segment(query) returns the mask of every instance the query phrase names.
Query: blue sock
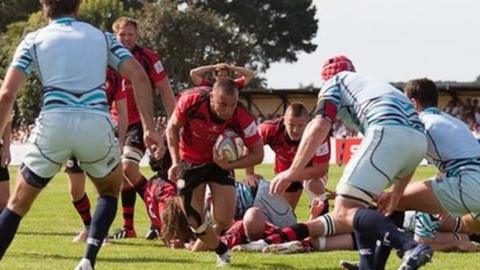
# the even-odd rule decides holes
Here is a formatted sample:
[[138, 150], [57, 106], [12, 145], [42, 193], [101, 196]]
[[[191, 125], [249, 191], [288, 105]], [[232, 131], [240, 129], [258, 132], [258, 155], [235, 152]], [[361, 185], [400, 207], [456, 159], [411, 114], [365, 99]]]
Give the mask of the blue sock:
[[361, 233], [368, 234], [372, 235], [372, 238], [376, 238], [389, 244], [394, 248], [401, 250], [403, 252], [415, 247], [417, 245], [415, 241], [410, 237], [405, 234], [398, 229], [391, 220], [384, 216], [380, 213], [372, 209], [362, 208], [363, 209], [358, 209], [354, 217], [353, 224], [354, 229]]
[[113, 221], [116, 214], [117, 209], [117, 205], [118, 199], [113, 197], [107, 196], [100, 196], [97, 200], [97, 206], [90, 225], [86, 251], [85, 258], [89, 259], [93, 267], [95, 264], [97, 255], [102, 245], [104, 238], [107, 236], [109, 228]]
[[354, 234], [356, 241], [358, 250], [360, 255], [359, 268], [361, 270], [371, 270], [375, 269], [374, 254], [377, 239], [370, 233], [365, 233], [357, 231], [359, 230], [354, 230]]
[[[379, 241], [375, 249], [374, 255], [375, 257], [375, 263], [376, 269], [385, 269], [386, 263], [387, 262], [392, 248], [390, 244], [388, 243], [389, 242]], [[405, 215], [403, 211], [394, 211], [392, 215], [388, 217], [398, 228], [403, 228], [404, 216]]]
[[14, 238], [22, 217], [14, 212], [7, 208], [4, 208], [0, 216], [0, 261], [10, 244]]

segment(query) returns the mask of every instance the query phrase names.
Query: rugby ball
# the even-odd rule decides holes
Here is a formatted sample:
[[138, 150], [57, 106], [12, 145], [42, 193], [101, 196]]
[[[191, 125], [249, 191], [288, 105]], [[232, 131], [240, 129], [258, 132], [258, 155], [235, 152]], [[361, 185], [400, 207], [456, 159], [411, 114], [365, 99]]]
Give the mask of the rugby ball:
[[236, 133], [232, 130], [225, 130], [225, 132], [218, 137], [214, 146], [215, 151], [218, 153], [225, 153], [226, 157], [227, 157], [228, 161], [235, 161], [241, 158], [244, 154], [244, 143], [241, 137]]

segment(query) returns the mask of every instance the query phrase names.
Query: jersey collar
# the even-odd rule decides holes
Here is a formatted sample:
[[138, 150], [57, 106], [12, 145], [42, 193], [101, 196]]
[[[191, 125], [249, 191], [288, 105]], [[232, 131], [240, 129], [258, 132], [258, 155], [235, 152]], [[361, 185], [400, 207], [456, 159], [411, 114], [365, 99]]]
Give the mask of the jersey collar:
[[51, 24], [55, 23], [60, 24], [66, 24], [70, 23], [74, 21], [76, 21], [76, 19], [72, 17], [64, 16], [60, 17], [54, 19], [50, 22]]

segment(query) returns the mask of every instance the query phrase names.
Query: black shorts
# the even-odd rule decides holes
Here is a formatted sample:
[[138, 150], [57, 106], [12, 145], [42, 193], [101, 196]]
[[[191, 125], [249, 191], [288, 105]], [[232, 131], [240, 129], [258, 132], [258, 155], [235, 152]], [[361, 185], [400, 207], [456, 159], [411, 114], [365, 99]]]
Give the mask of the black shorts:
[[125, 146], [132, 147], [137, 149], [144, 153], [145, 153], [146, 149], [143, 138], [143, 128], [141, 122], [131, 124], [128, 128], [125, 139]]
[[84, 172], [80, 167], [77, 159], [73, 156], [66, 162], [65, 171], [65, 173], [71, 174], [80, 173], [84, 173]]
[[9, 176], [8, 168], [6, 167], [1, 167], [0, 165], [0, 182], [2, 182], [9, 181], [10, 177]]
[[192, 192], [196, 187], [203, 183], [214, 182], [223, 185], [229, 185], [234, 186], [235, 182], [232, 171], [226, 171], [222, 169], [216, 164], [210, 164], [194, 165], [188, 164], [184, 162], [183, 164], [184, 174], [183, 178], [185, 182], [185, 186], [180, 190], [180, 194], [184, 194], [188, 192]]
[[287, 187], [286, 192], [292, 192], [290, 193], [301, 191], [303, 188], [303, 184], [302, 182], [304, 181], [295, 181], [297, 182], [292, 182], [288, 188]]

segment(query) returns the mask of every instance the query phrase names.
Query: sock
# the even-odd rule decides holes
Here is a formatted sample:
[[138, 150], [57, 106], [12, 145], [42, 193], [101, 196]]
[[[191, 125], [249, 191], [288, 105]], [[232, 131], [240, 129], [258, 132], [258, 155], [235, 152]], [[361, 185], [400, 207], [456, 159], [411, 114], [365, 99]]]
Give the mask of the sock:
[[[380, 241], [378, 241], [375, 250], [374, 254], [375, 260], [375, 265], [376, 269], [385, 269], [386, 264], [388, 260], [392, 248], [391, 246], [388, 242]], [[394, 211], [391, 216], [387, 217], [399, 228], [403, 228], [403, 225], [405, 213], [402, 211]]]
[[7, 208], [4, 208], [0, 217], [0, 261], [3, 256], [14, 238], [22, 217], [14, 212]]
[[138, 183], [135, 185], [134, 189], [140, 196], [144, 201], [146, 201], [145, 196], [146, 198], [146, 194], [147, 186], [148, 182], [145, 177], [142, 176]]
[[354, 230], [354, 235], [356, 240], [357, 248], [360, 254], [359, 269], [366, 270], [371, 270], [375, 269], [374, 254], [375, 249], [377, 240], [371, 233], [367, 232], [361, 232], [357, 230]]
[[87, 242], [87, 246], [85, 254], [85, 258], [89, 259], [93, 267], [95, 264], [97, 255], [102, 245], [104, 238], [107, 236], [109, 228], [113, 221], [116, 213], [118, 199], [113, 197], [107, 196], [100, 196], [97, 201], [97, 205], [96, 208], [89, 231]]
[[403, 252], [415, 247], [417, 245], [415, 241], [411, 238], [402, 232], [394, 225], [392, 221], [378, 212], [371, 209], [363, 208], [357, 210], [354, 217], [353, 224], [353, 228], [358, 232], [364, 234], [370, 234], [372, 238], [378, 239], [383, 241], [389, 244], [393, 247], [402, 251]]
[[308, 226], [302, 223], [299, 223], [292, 226], [282, 228], [279, 232], [273, 234], [264, 239], [268, 244], [276, 244], [297, 240], [302, 240], [307, 237], [309, 236], [309, 231]]
[[134, 189], [130, 187], [126, 188], [124, 188], [121, 193], [122, 202], [123, 224], [123, 228], [129, 229], [132, 230], [134, 229], [134, 212], [136, 197], [136, 193]]
[[215, 250], [215, 253], [219, 255], [221, 255], [228, 251], [228, 249], [227, 245], [223, 242], [219, 240], [219, 243]]
[[87, 227], [90, 225], [92, 217], [91, 218], [90, 209], [90, 202], [88, 197], [86, 193], [85, 193], [83, 197], [81, 199], [72, 202], [75, 208], [80, 216], [85, 227]]

